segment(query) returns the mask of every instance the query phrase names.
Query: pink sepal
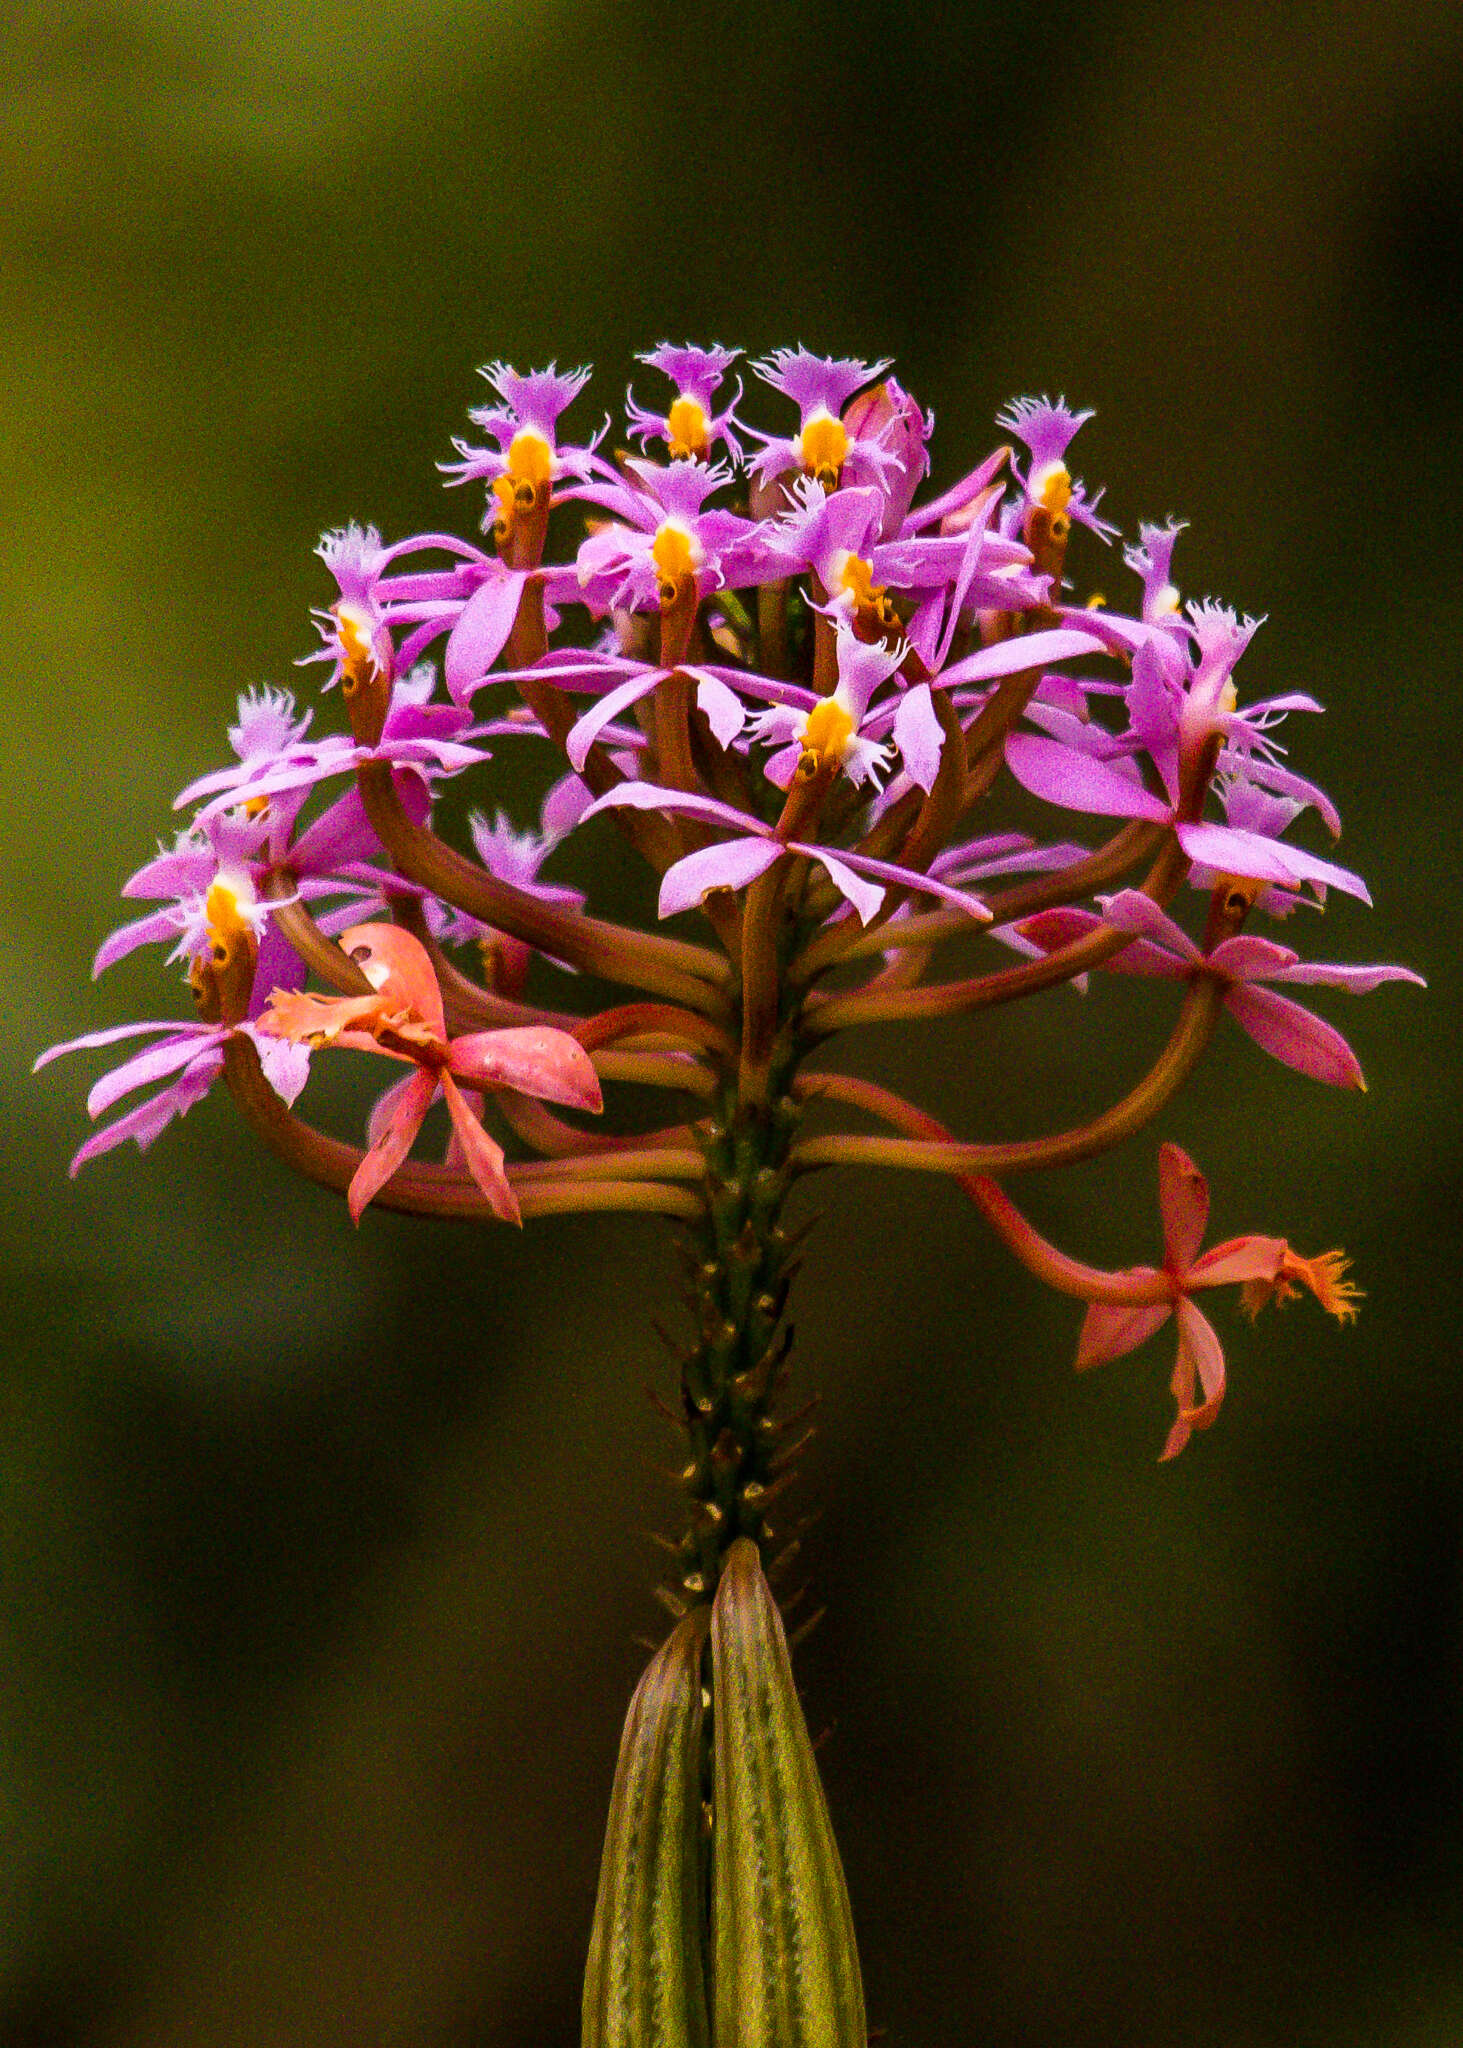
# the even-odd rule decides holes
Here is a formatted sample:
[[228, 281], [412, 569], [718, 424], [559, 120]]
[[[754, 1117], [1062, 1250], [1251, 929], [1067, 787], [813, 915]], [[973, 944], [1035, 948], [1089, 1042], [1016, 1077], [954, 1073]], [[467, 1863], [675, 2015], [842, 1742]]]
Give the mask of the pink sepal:
[[1180, 1147], [1166, 1142], [1160, 1147], [1159, 1162], [1160, 1208], [1163, 1222], [1166, 1266], [1171, 1272], [1183, 1277], [1194, 1261], [1208, 1221], [1209, 1201], [1206, 1179]]
[[453, 1039], [447, 1059], [451, 1072], [463, 1080], [489, 1089], [510, 1088], [543, 1100], [597, 1112], [603, 1108], [600, 1083], [587, 1052], [569, 1033], [548, 1027], [534, 1026], [486, 1031]]
[[1265, 989], [1235, 984], [1226, 995], [1226, 1006], [1243, 1029], [1266, 1051], [1289, 1066], [1314, 1078], [1334, 1085], [1362, 1089], [1365, 1085], [1360, 1065], [1347, 1042], [1335, 1028], [1291, 1000]]
[[1159, 1302], [1146, 1304], [1121, 1304], [1094, 1303], [1089, 1306], [1080, 1331], [1075, 1366], [1079, 1371], [1120, 1358], [1135, 1349], [1162, 1326], [1172, 1312], [1172, 1302]]
[[436, 1092], [436, 1076], [429, 1070], [419, 1069], [411, 1076], [407, 1086], [399, 1092], [386, 1128], [364, 1157], [347, 1189], [348, 1208], [357, 1226], [364, 1209], [405, 1161]]
[[521, 1225], [521, 1211], [504, 1172], [504, 1155], [501, 1148], [490, 1138], [466, 1102], [450, 1074], [443, 1073], [441, 1082], [453, 1128], [470, 1175], [500, 1219]]
[[[1179, 1351], [1170, 1386], [1180, 1409], [1166, 1442], [1160, 1461], [1170, 1460], [1182, 1450], [1192, 1432], [1208, 1428], [1217, 1416], [1225, 1391], [1225, 1368], [1221, 1346], [1212, 1325], [1190, 1300], [1183, 1299], [1178, 1303]], [[1196, 1382], [1204, 1400], [1195, 1404]]]

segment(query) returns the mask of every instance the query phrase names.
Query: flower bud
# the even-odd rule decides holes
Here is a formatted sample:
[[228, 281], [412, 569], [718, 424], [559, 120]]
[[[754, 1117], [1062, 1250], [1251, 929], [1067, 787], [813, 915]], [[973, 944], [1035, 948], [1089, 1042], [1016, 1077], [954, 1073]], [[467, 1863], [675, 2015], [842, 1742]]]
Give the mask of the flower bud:
[[606, 1835], [583, 1997], [582, 2048], [635, 2048], [652, 2041], [664, 2048], [709, 2048], [709, 2009], [704, 1966], [704, 1836], [701, 1793], [703, 1698], [701, 1665], [709, 1614], [703, 1605], [684, 1616], [645, 1672], [634, 1696], [623, 1732]]
[[850, 437], [877, 441], [896, 458], [884, 486], [886, 502], [878, 533], [879, 541], [892, 540], [909, 513], [917, 487], [930, 468], [926, 447], [932, 423], [925, 418], [915, 400], [892, 378], [855, 397], [844, 410], [843, 423]]
[[867, 2027], [849, 1900], [805, 1721], [793, 1681], [785, 1634], [754, 1543], [741, 1537], [728, 1554], [712, 1613], [714, 1812], [712, 1847], [712, 2038], [716, 2048], [783, 2048], [792, 2041], [823, 2048], [867, 2048]]

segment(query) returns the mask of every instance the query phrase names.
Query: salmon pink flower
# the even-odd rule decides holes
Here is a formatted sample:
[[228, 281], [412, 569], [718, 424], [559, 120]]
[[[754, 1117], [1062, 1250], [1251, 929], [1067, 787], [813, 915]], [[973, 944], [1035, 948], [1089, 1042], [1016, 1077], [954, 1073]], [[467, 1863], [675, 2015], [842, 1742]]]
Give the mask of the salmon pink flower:
[[1192, 1298], [1196, 1291], [1239, 1283], [1244, 1307], [1253, 1316], [1268, 1300], [1284, 1301], [1306, 1288], [1340, 1322], [1355, 1319], [1359, 1291], [1346, 1276], [1347, 1260], [1337, 1251], [1307, 1261], [1294, 1253], [1283, 1239], [1250, 1235], [1231, 1239], [1200, 1255], [1199, 1248], [1208, 1221], [1209, 1199], [1205, 1178], [1180, 1147], [1165, 1142], [1159, 1154], [1159, 1188], [1164, 1240], [1163, 1268], [1136, 1267], [1112, 1278], [1135, 1283], [1129, 1302], [1100, 1299], [1090, 1305], [1079, 1338], [1076, 1365], [1080, 1370], [1127, 1355], [1174, 1316], [1178, 1327], [1178, 1353], [1170, 1384], [1179, 1410], [1161, 1455], [1164, 1461], [1178, 1455], [1194, 1431], [1208, 1428], [1217, 1416], [1225, 1389], [1225, 1364], [1217, 1333]]
[[458, 1083], [480, 1092], [505, 1089], [597, 1113], [603, 1107], [598, 1078], [585, 1050], [564, 1031], [534, 1026], [448, 1037], [440, 991], [426, 950], [411, 934], [393, 925], [364, 924], [343, 932], [339, 943], [373, 986], [369, 996], [336, 998], [278, 990], [258, 1023], [261, 1031], [294, 1044], [373, 1051], [415, 1066], [416, 1072], [385, 1098], [372, 1122], [369, 1147], [348, 1188], [348, 1205], [354, 1221], [403, 1163], [438, 1092], [444, 1095], [461, 1159], [497, 1216], [520, 1222], [519, 1206], [505, 1175], [503, 1150], [484, 1131]]

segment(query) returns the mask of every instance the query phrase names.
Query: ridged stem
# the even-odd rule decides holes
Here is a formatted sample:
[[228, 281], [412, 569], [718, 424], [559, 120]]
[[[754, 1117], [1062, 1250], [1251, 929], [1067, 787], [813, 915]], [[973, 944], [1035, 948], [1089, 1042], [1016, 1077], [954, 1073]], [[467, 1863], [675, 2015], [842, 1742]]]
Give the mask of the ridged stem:
[[749, 1101], [728, 1090], [717, 1114], [697, 1129], [705, 1164], [704, 1206], [683, 1247], [688, 1279], [687, 1302], [698, 1328], [682, 1357], [680, 1415], [687, 1439], [687, 1459], [679, 1477], [687, 1500], [688, 1524], [677, 1550], [677, 1580], [670, 1592], [671, 1603], [707, 1601], [714, 1595], [727, 1551], [738, 1537], [750, 1537], [766, 1559], [779, 1544], [767, 1510], [791, 1479], [776, 1405], [785, 1383], [790, 1332], [782, 1320], [795, 1267], [795, 1244], [780, 1220], [789, 1183], [788, 1156], [802, 1116], [775, 1064], [773, 1091], [764, 1099]]

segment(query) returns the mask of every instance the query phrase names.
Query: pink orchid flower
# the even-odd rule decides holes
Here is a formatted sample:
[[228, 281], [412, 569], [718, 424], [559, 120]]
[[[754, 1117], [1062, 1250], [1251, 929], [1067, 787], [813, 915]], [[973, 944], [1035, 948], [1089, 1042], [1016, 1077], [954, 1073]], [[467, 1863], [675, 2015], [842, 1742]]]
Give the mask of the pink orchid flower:
[[546, 1027], [501, 1029], [448, 1038], [439, 987], [426, 950], [410, 933], [390, 924], [362, 924], [344, 932], [339, 943], [373, 986], [370, 995], [340, 998], [276, 989], [258, 1027], [263, 1033], [314, 1047], [338, 1046], [379, 1053], [411, 1064], [416, 1071], [382, 1097], [369, 1123], [370, 1145], [348, 1188], [348, 1205], [354, 1221], [403, 1163], [438, 1092], [445, 1097], [460, 1160], [500, 1219], [520, 1223], [519, 1206], [505, 1174], [503, 1151], [485, 1131], [458, 1082], [474, 1090], [510, 1089], [560, 1104], [598, 1112], [603, 1107], [599, 1081], [587, 1053], [569, 1033]]
[[1040, 913], [1020, 926], [1021, 935], [1047, 953], [1107, 927], [1132, 932], [1135, 941], [1104, 964], [1109, 971], [1135, 976], [1189, 980], [1208, 974], [1224, 984], [1224, 1006], [1252, 1039], [1275, 1058], [1309, 1076], [1334, 1085], [1365, 1089], [1364, 1076], [1353, 1052], [1339, 1032], [1297, 1003], [1258, 984], [1320, 985], [1364, 994], [1387, 982], [1407, 981], [1424, 986], [1421, 976], [1401, 966], [1306, 963], [1292, 950], [1259, 936], [1242, 934], [1227, 938], [1206, 954], [1157, 904], [1135, 889], [1101, 899], [1103, 916], [1072, 907]]

